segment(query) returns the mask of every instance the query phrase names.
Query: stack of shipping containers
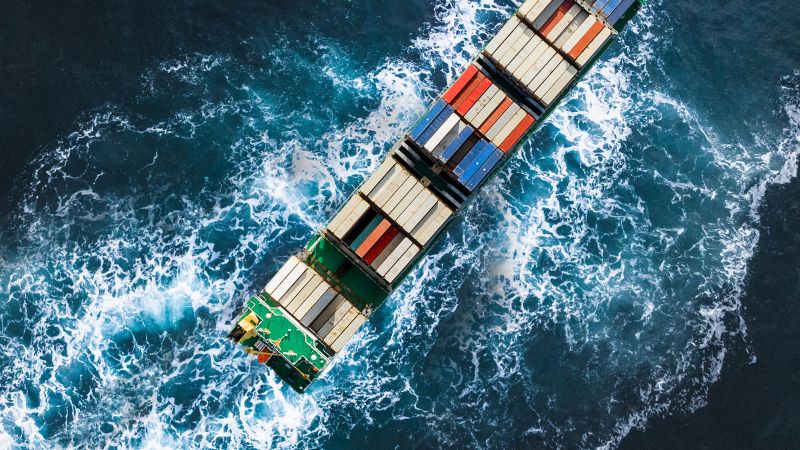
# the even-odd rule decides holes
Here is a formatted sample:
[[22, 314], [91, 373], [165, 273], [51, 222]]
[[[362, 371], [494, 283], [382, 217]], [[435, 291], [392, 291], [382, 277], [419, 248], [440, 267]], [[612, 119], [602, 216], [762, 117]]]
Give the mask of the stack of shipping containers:
[[469, 65], [463, 74], [437, 99], [404, 138], [397, 143], [375, 173], [366, 180], [329, 223], [306, 247], [282, 266], [260, 294], [249, 300], [229, 337], [272, 368], [300, 393], [311, 383], [390, 294], [475, 192], [499, 169], [523, 139], [541, 121], [602, 52], [640, 6], [640, 0], [527, 0]]

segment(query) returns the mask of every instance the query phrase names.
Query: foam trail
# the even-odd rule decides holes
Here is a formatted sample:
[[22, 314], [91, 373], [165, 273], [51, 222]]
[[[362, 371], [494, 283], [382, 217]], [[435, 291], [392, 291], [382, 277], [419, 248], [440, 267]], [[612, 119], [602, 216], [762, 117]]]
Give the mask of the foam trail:
[[[442, 318], [414, 323], [406, 319], [422, 310], [450, 314], [448, 336], [437, 341], [440, 372], [454, 366], [448, 382], [455, 386], [451, 396], [437, 391], [439, 402], [428, 400], [425, 389], [382, 372], [380, 367], [411, 363], [402, 348], [389, 348], [394, 357], [376, 356], [376, 364], [361, 364], [364, 373], [381, 374], [367, 386], [353, 386], [357, 403], [384, 402], [392, 417], [416, 417], [439, 432], [435, 442], [456, 445], [481, 445], [504, 430], [529, 432], [550, 446], [615, 446], [633, 426], [642, 426], [653, 416], [703, 406], [708, 387], [717, 379], [730, 343], [747, 335], [739, 301], [748, 261], [758, 240], [752, 186], [776, 181], [773, 171], [765, 171], [760, 154], [738, 152], [737, 144], [724, 142], [693, 108], [665, 92], [649, 91], [649, 76], [662, 70], [650, 47], [660, 44], [652, 31], [657, 18], [649, 11], [632, 30], [644, 39], [626, 46], [619, 56], [600, 64], [562, 111], [555, 115], [543, 142], [529, 148], [507, 169], [504, 181], [487, 191], [466, 217], [461, 229], [448, 236], [459, 244], [433, 256], [439, 258], [459, 247], [477, 253], [466, 264], [436, 263], [453, 268], [430, 284], [401, 293], [402, 301], [388, 326], [393, 332], [373, 345], [409, 344], [412, 334], [438, 327]], [[596, 393], [590, 407], [599, 411], [614, 410], [622, 418], [597, 420], [547, 414], [567, 393], [540, 381], [541, 362], [525, 354], [552, 330], [562, 337], [565, 358], [557, 368], [568, 379], [571, 371], [587, 370], [598, 383], [580, 387]], [[688, 147], [698, 151], [698, 159], [710, 167], [700, 178], [668, 172], [674, 169], [624, 146], [634, 130], [654, 134], [654, 143], [677, 125], [692, 130], [685, 140], [661, 151], [677, 158], [676, 150]], [[535, 425], [504, 421], [488, 425], [471, 421], [466, 413], [493, 404], [492, 415], [514, 416], [496, 405], [498, 397], [540, 418]], [[635, 193], [645, 180], [686, 209], [663, 217], [653, 212], [668, 206]], [[579, 360], [585, 352], [607, 352], [615, 358], [603, 371]], [[757, 149], [784, 161], [780, 173], [791, 172], [796, 160], [793, 152]], [[696, 203], [712, 212], [696, 224], [687, 221]], [[524, 404], [518, 404], [509, 392], [521, 383], [528, 386]], [[467, 274], [492, 274], [476, 281], [459, 282]], [[685, 328], [664, 342], [661, 330]], [[432, 267], [425, 265], [416, 274], [428, 277]], [[497, 232], [486, 232], [496, 220], [502, 225]], [[693, 288], [681, 291], [676, 283], [686, 283]], [[641, 380], [625, 376], [638, 370]], [[488, 327], [491, 332], [475, 334], [474, 330]], [[544, 397], [549, 407], [536, 407]], [[427, 353], [430, 346], [412, 350]], [[410, 400], [416, 408], [403, 408]]]
[[[419, 82], [429, 70], [405, 61], [389, 61], [368, 76], [369, 89], [380, 86], [378, 107], [364, 119], [309, 139], [303, 130], [280, 121], [268, 99], [248, 84], [231, 85], [232, 95], [223, 101], [198, 100], [195, 110], [183, 110], [153, 124], [115, 107], [89, 115], [74, 131], [33, 163], [33, 182], [16, 220], [20, 234], [16, 257], [3, 267], [4, 293], [21, 314], [5, 319], [18, 323], [27, 343], [8, 343], [2, 355], [15, 364], [4, 369], [4, 429], [13, 426], [14, 440], [42, 444], [54, 441], [68, 447], [79, 445], [103, 446], [112, 443], [133, 447], [244, 445], [257, 447], [296, 446], [303, 435], [328, 433], [318, 420], [322, 410], [312, 396], [296, 399], [276, 378], [223, 341], [221, 332], [254, 279], [270, 271], [260, 263], [280, 244], [287, 249], [299, 242], [285, 242], [287, 230], [317, 228], [329, 213], [330, 203], [343, 200], [341, 179], [353, 184], [371, 170], [387, 146], [423, 107], [423, 98], [433, 85]], [[163, 64], [143, 77], [147, 102], [163, 96], [176, 86], [189, 85], [202, 91], [205, 78], [220, 75], [233, 81], [244, 68], [228, 57], [197, 54]], [[162, 145], [176, 139], [201, 139], [233, 116], [245, 117], [245, 128], [232, 141], [223, 162], [230, 174], [222, 183], [193, 183], [192, 176], [208, 173], [202, 160], [185, 159]], [[126, 168], [119, 168], [101, 149], [112, 141], [127, 154]], [[188, 175], [189, 184], [180, 186], [163, 176], [168, 173]], [[325, 74], [340, 86], [346, 76], [329, 67]], [[266, 120], [277, 121], [282, 137], [263, 129]], [[232, 400], [237, 406], [235, 414], [220, 406]], [[44, 381], [30, 385], [36, 374]]]
[[272, 374], [223, 339], [246, 293], [255, 291], [288, 255], [330, 216], [440, 88], [453, 79], [513, 5], [503, 3], [450, 0], [436, 4], [435, 16], [402, 55], [387, 56], [375, 71], [356, 70], [358, 60], [331, 38], [316, 35], [301, 43], [282, 41], [268, 56], [287, 62], [278, 75], [369, 104], [343, 121], [329, 120], [341, 105], [336, 94], [324, 104], [294, 104], [296, 93], [266, 88], [278, 68], [257, 73], [231, 56], [194, 54], [164, 62], [142, 76], [141, 104], [175, 102], [175, 106], [154, 118], [119, 106], [89, 113], [74, 130], [35, 160], [27, 196], [6, 234], [15, 237], [0, 253], [0, 291], [8, 306], [0, 319], [0, 441], [35, 446], [157, 448], [273, 448], [401, 446], [407, 437], [384, 432], [398, 424], [421, 431], [414, 442], [420, 447], [488, 447], [527, 444], [531, 447], [613, 447], [634, 427], [643, 427], [651, 417], [700, 407], [731, 345], [747, 333], [739, 299], [749, 259], [758, 240], [757, 206], [767, 185], [796, 177], [800, 117], [798, 73], [785, 78], [784, 111], [790, 124], [778, 141], [766, 140], [746, 152], [703, 118], [694, 105], [654, 79], [666, 73], [656, 49], [668, 46], [672, 27], [655, 3], [638, 17], [610, 58], [604, 59], [520, 154], [467, 211], [397, 293], [346, 348], [309, 396], [297, 397]]

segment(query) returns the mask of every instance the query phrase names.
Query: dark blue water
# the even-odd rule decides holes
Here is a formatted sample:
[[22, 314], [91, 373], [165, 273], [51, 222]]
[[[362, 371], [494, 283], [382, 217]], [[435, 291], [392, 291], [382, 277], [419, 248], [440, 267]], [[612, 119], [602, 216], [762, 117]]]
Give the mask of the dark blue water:
[[[765, 253], [793, 236], [768, 231], [792, 218], [766, 207], [764, 196], [796, 177], [800, 138], [800, 6], [791, 2], [650, 2], [578, 89], [449, 231], [447, 236], [305, 396], [298, 396], [224, 338], [242, 301], [262, 286], [284, 259], [321, 227], [437, 92], [448, 84], [515, 5], [511, 2], [450, 0], [433, 2], [312, 1], [72, 2], [69, 6], [11, 2], [0, 17], [0, 134], [0, 299], [0, 447], [292, 448], [508, 447], [612, 448], [634, 430], [633, 447], [655, 446], [683, 425], [665, 421], [695, 417], [713, 431], [713, 407], [737, 394], [726, 386], [757, 363], [771, 343], [755, 304], [774, 296], [770, 267], [796, 267], [788, 253]], [[743, 441], [720, 435], [720, 449]], [[798, 298], [787, 280], [785, 297]]]

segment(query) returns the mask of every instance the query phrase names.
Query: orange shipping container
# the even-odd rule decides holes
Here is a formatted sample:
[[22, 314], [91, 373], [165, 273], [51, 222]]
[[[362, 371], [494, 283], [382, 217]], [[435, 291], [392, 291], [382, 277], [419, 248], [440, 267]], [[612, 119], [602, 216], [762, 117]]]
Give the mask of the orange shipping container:
[[485, 135], [513, 103], [511, 99], [506, 98], [481, 126], [479, 130], [481, 133]]
[[386, 219], [383, 219], [378, 225], [367, 237], [359, 246], [355, 252], [358, 256], [363, 258], [373, 246], [377, 243], [380, 238], [391, 226], [390, 222]]
[[542, 26], [539, 31], [544, 35], [547, 35], [558, 23], [567, 13], [571, 9], [574, 4], [574, 0], [565, 0], [553, 14]]
[[581, 53], [585, 50], [604, 27], [603, 23], [599, 20], [596, 20], [596, 22], [569, 52], [569, 56], [575, 60], [579, 57]]
[[526, 115], [523, 119], [512, 132], [503, 142], [499, 147], [504, 153], [508, 152], [527, 131], [530, 127], [536, 121], [531, 115]]
[[451, 103], [474, 77], [478, 71], [474, 65], [470, 65], [466, 70], [457, 80], [447, 92], [443, 96], [443, 98], [446, 102]]

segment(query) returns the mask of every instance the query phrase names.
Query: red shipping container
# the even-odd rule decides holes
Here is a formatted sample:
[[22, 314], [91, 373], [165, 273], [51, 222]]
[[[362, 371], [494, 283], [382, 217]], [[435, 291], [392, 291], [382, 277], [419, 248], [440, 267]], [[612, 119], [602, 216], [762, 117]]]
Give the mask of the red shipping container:
[[505, 153], [509, 151], [519, 140], [527, 131], [531, 125], [536, 121], [532, 116], [526, 114], [526, 115], [522, 120], [507, 138], [502, 143], [499, 148]]
[[399, 232], [398, 228], [390, 227], [381, 237], [363, 258], [367, 264], [372, 264], [397, 235]]
[[596, 21], [595, 23], [569, 52], [569, 56], [574, 59], [572, 60], [576, 60], [580, 55], [590, 44], [597, 36], [604, 27], [603, 23], [599, 20], [595, 19]]
[[463, 116], [467, 113], [470, 109], [489, 88], [492, 84], [491, 80], [487, 78], [482, 81], [469, 95], [465, 101], [457, 108], [457, 112]]
[[474, 77], [477, 74], [478, 70], [475, 66], [471, 64], [466, 70], [446, 92], [443, 96], [443, 99], [448, 103], [452, 103], [452, 102], [464, 88]]
[[363, 258], [369, 251], [377, 242], [380, 238], [391, 226], [390, 222], [386, 219], [383, 219], [378, 225], [361, 244], [357, 249], [355, 253], [359, 256]]
[[539, 31], [544, 35], [547, 35], [558, 23], [574, 5], [574, 0], [565, 0], [557, 10], [553, 14], [542, 26]]
[[483, 134], [485, 135], [503, 114], [512, 104], [512, 100], [509, 98], [505, 98], [501, 103], [482, 125], [479, 130]]
[[451, 104], [454, 109], [458, 109], [461, 104], [465, 102], [474, 89], [475, 89], [484, 81], [486, 77], [482, 73], [478, 73], [476, 77], [472, 79], [469, 83], [461, 92], [455, 99]]

